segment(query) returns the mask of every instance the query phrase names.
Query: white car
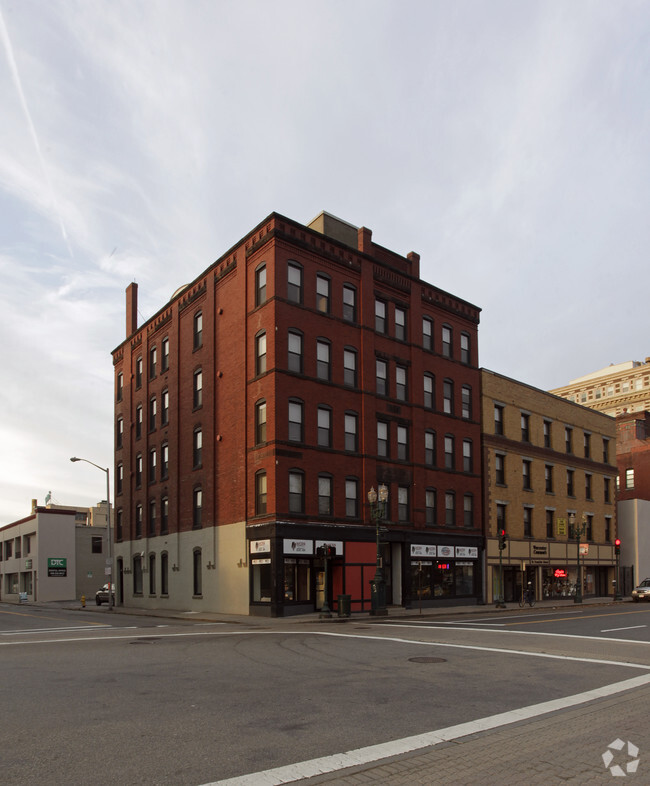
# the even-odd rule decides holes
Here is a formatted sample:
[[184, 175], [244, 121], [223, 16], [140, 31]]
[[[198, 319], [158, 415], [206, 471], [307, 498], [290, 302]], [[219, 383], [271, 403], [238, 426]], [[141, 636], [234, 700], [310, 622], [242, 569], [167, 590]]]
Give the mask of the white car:
[[647, 578], [639, 584], [632, 592], [632, 597], [634, 602], [638, 602], [642, 600], [650, 600], [650, 578]]
[[[109, 590], [109, 584], [107, 583], [101, 588], [96, 592], [95, 599], [98, 606], [104, 603], [109, 603], [109, 598], [108, 594]], [[115, 602], [115, 588], [113, 584], [112, 593], [112, 597], [113, 605]]]

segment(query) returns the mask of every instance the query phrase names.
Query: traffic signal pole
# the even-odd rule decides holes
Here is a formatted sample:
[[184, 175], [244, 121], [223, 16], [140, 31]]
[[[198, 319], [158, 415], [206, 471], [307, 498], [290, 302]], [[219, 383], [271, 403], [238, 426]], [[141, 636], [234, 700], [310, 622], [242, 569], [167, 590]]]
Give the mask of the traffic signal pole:
[[614, 601], [618, 601], [622, 600], [622, 597], [620, 589], [620, 548], [621, 542], [619, 538], [615, 538], [615, 584]]
[[506, 608], [504, 600], [503, 564], [502, 558], [504, 549], [506, 545], [506, 539], [505, 530], [501, 529], [498, 534], [499, 560], [499, 595], [495, 604], [496, 608]]

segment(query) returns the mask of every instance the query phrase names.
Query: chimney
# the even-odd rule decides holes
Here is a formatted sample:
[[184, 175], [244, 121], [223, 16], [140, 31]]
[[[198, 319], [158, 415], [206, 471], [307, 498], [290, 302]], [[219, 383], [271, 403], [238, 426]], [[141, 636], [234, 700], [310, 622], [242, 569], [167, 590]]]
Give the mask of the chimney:
[[37, 499], [32, 499], [32, 511], [31, 509], [32, 514], [36, 512], [37, 504]]
[[363, 253], [370, 254], [372, 250], [372, 230], [364, 227], [358, 228], [357, 239], [357, 246], [359, 251]]
[[133, 282], [126, 288], [126, 337], [128, 338], [137, 331], [137, 297], [138, 287], [137, 283]]

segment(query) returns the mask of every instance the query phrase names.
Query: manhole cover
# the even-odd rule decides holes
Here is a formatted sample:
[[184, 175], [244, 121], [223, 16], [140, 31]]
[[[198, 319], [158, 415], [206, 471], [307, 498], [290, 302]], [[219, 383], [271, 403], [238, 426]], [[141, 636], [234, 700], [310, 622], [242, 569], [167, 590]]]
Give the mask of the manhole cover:
[[438, 657], [431, 657], [424, 656], [420, 657], [414, 657], [409, 659], [410, 662], [421, 663], [441, 663], [446, 662], [446, 659]]

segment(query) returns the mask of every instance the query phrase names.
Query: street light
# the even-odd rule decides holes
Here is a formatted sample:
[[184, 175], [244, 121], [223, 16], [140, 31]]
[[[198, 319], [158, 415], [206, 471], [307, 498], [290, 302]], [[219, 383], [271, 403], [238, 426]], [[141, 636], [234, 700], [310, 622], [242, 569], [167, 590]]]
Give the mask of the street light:
[[585, 534], [587, 527], [587, 522], [584, 516], [581, 524], [576, 524], [576, 518], [575, 513], [571, 512], [569, 516], [569, 537], [576, 539], [577, 557], [577, 577], [576, 592], [574, 598], [574, 603], [582, 603], [582, 574], [580, 556], [580, 545], [581, 537]]
[[376, 570], [374, 578], [371, 582], [371, 615], [387, 615], [386, 602], [386, 591], [380, 546], [380, 523], [385, 516], [388, 494], [388, 488], [381, 483], [378, 493], [372, 486], [368, 494], [368, 499], [370, 506], [371, 520], [375, 523], [376, 531]]
[[71, 457], [69, 461], [74, 462], [82, 461], [91, 465], [106, 473], [106, 479], [107, 489], [106, 493], [107, 507], [107, 538], [108, 540], [107, 559], [109, 583], [108, 600], [108, 610], [113, 611], [113, 594], [114, 590], [113, 579], [112, 540], [111, 533], [111, 518], [110, 495], [110, 472], [109, 468], [104, 468], [87, 459], [76, 457]]

